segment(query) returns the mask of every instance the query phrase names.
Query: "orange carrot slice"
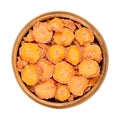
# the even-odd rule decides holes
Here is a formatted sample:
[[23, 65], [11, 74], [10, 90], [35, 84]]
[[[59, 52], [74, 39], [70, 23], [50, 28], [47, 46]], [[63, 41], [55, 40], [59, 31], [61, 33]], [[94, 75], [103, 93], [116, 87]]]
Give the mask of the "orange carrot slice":
[[89, 80], [88, 85], [89, 86], [94, 86], [97, 82], [99, 78], [100, 74], [100, 72], [97, 76], [92, 78], [88, 79]]
[[82, 96], [84, 92], [84, 91], [87, 87], [88, 85], [88, 81], [85, 77], [79, 76], [74, 76], [69, 80], [68, 85], [68, 86], [73, 95], [78, 96]]
[[48, 57], [50, 60], [51, 61], [55, 64], [59, 62], [65, 58], [65, 48], [63, 46], [59, 45], [51, 45], [53, 46], [49, 47], [48, 52]]
[[67, 61], [71, 63], [73, 65], [77, 65], [81, 60], [81, 52], [77, 47], [76, 45], [70, 45], [72, 46], [68, 47], [68, 50], [66, 54], [66, 57], [65, 57]]
[[70, 94], [69, 98], [68, 99], [69, 102], [73, 101], [75, 97], [73, 94]]
[[37, 84], [38, 80], [39, 82], [38, 77], [38, 73], [34, 65], [26, 65], [22, 72], [21, 73], [21, 77], [23, 81], [24, 82], [28, 85], [33, 85]]
[[63, 22], [65, 27], [69, 28], [70, 30], [74, 32], [76, 29], [75, 23], [70, 19], [62, 19]]
[[81, 29], [82, 27], [83, 26], [79, 23], [78, 22], [74, 22], [74, 23], [78, 29]]
[[24, 40], [25, 41], [30, 42], [34, 41], [33, 34], [32, 35], [32, 30], [30, 29], [28, 34], [26, 34], [28, 35], [23, 38]]
[[55, 65], [55, 70], [54, 71], [53, 78], [60, 83], [65, 84], [67, 83], [70, 78], [71, 80], [71, 78], [75, 73], [73, 66], [68, 63], [64, 61], [61, 62]]
[[48, 31], [47, 26], [48, 28], [48, 23], [46, 22], [37, 22], [33, 27], [33, 36], [36, 42], [43, 43], [47, 43], [51, 41], [53, 34], [53, 32], [52, 31]]
[[51, 31], [52, 30], [56, 32], [62, 32], [63, 30], [63, 23], [61, 19], [59, 18], [54, 18], [49, 22], [48, 29], [49, 30]]
[[49, 80], [42, 82], [41, 82], [35, 86], [35, 93], [39, 98], [44, 99], [49, 99], [55, 97], [56, 91], [56, 86], [53, 79], [49, 79]]
[[56, 92], [55, 99], [59, 100], [60, 101], [64, 101], [68, 99], [70, 95], [70, 92], [67, 85], [61, 85], [57, 86], [57, 91]]
[[47, 54], [47, 53], [49, 46], [45, 44], [39, 43], [38, 46], [42, 49], [40, 58], [42, 58], [46, 56]]
[[74, 39], [74, 34], [70, 29], [66, 28], [65, 27], [61, 33], [55, 33], [53, 37], [54, 38], [54, 42], [57, 44], [67, 46], [71, 44]]
[[89, 59], [85, 59], [82, 61], [81, 62], [78, 67], [80, 74], [86, 77], [87, 78], [91, 78], [97, 76], [97, 74], [98, 74], [100, 70], [99, 65], [96, 61]]
[[94, 41], [94, 37], [93, 32], [89, 29], [84, 27], [80, 29], [79, 29], [75, 32], [75, 36], [76, 40], [78, 40], [80, 44], [81, 45], [85, 45]]
[[18, 71], [20, 71], [21, 72], [25, 65], [26, 65], [28, 64], [19, 57], [21, 56], [17, 57], [18, 61], [17, 59], [17, 67]]
[[20, 46], [19, 54], [25, 62], [34, 63], [36, 63], [40, 57], [41, 50], [38, 46], [37, 44], [33, 43], [25, 43], [23, 44], [22, 44], [21, 48]]
[[102, 55], [100, 47], [96, 44], [91, 44], [93, 45], [88, 45], [83, 48], [83, 58], [88, 58], [98, 61], [96, 62], [100, 62], [102, 59]]
[[38, 68], [39, 66], [40, 72], [39, 70], [39, 74], [41, 74], [41, 80], [44, 81], [50, 79], [52, 77], [54, 70], [54, 65], [50, 63], [52, 62], [50, 62], [44, 58], [42, 59], [41, 59], [37, 62], [36, 67]]
[[30, 91], [34, 93], [35, 91], [35, 86], [34, 85], [30, 86], [31, 85], [26, 85], [26, 86]]

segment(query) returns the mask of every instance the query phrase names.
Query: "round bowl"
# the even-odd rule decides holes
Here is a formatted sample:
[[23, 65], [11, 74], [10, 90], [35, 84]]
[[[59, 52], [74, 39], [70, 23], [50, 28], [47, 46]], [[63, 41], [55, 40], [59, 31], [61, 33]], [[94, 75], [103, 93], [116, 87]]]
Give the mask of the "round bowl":
[[[17, 81], [20, 86], [25, 93], [31, 98], [35, 101], [39, 103], [40, 104], [50, 107], [57, 108], [63, 108], [70, 107], [81, 104], [82, 103], [90, 98], [99, 88], [103, 82], [105, 78], [108, 66], [108, 54], [106, 45], [104, 40], [99, 31], [89, 22], [83, 18], [75, 14], [67, 12], [61, 11], [53, 11], [55, 12], [50, 12], [40, 15], [37, 17], [33, 19], [25, 25], [18, 35], [14, 44], [12, 54], [12, 60], [13, 70]], [[22, 80], [20, 74], [17, 69], [16, 63], [17, 61], [18, 51], [20, 44], [20, 43], [23, 38], [28, 32], [30, 28], [32, 28], [35, 23], [39, 21], [44, 21], [49, 19], [56, 18], [56, 17], [63, 18], [67, 18], [82, 24], [84, 26], [91, 29], [93, 32], [96, 40], [100, 47], [102, 52], [102, 56], [103, 58], [101, 63], [100, 64], [100, 75], [98, 80], [94, 86], [87, 92], [82, 97], [78, 97], [78, 98], [72, 101], [68, 102], [57, 102], [45, 100], [39, 98], [33, 93], [28, 89]]]

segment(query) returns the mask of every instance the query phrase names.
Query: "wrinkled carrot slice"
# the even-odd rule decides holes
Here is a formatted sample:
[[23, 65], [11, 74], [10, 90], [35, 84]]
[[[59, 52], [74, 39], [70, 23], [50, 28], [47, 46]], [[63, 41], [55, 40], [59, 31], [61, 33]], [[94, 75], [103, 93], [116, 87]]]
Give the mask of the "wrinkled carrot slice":
[[50, 63], [52, 62], [50, 62], [44, 58], [42, 59], [41, 59], [37, 62], [36, 67], [38, 68], [39, 66], [40, 72], [39, 70], [39, 74], [41, 74], [41, 80], [44, 81], [50, 79], [52, 77], [54, 70], [54, 65]]
[[61, 33], [55, 33], [53, 37], [54, 38], [54, 42], [59, 45], [62, 45], [67, 46], [71, 44], [74, 39], [74, 34], [70, 29], [66, 28], [65, 27]]
[[96, 44], [91, 44], [93, 45], [88, 45], [84, 47], [83, 52], [83, 58], [88, 58], [98, 61], [96, 62], [100, 62], [102, 59], [102, 55], [100, 47]]
[[97, 76], [92, 78], [88, 79], [89, 80], [88, 85], [89, 86], [94, 86], [97, 82], [99, 78], [100, 74], [100, 72]]
[[78, 40], [80, 44], [81, 45], [85, 45], [90, 43], [94, 41], [94, 37], [93, 32], [89, 29], [84, 27], [80, 29], [79, 29], [75, 32], [75, 36], [76, 40]]
[[28, 35], [23, 38], [24, 40], [25, 41], [30, 42], [34, 41], [33, 34], [32, 35], [32, 30], [30, 29], [28, 34], [26, 34]]
[[84, 94], [88, 93], [91, 89], [93, 87], [89, 86], [89, 82], [88, 84], [88, 87], [85, 89]]
[[86, 78], [90, 78], [94, 77], [98, 74], [100, 70], [99, 65], [96, 61], [89, 59], [85, 59], [82, 61], [81, 62], [78, 67], [80, 74], [86, 77]]
[[66, 54], [66, 57], [65, 57], [67, 61], [73, 65], [77, 65], [81, 60], [81, 52], [77, 47], [76, 45], [70, 45], [72, 46], [68, 47], [68, 50]]
[[21, 77], [23, 81], [24, 82], [28, 85], [33, 85], [37, 84], [38, 80], [39, 82], [38, 77], [38, 73], [34, 65], [26, 65], [22, 72], [21, 73]]
[[20, 46], [19, 54], [25, 62], [34, 63], [36, 63], [40, 57], [41, 51], [41, 50], [38, 46], [37, 44], [33, 43], [26, 43], [22, 44], [21, 48]]
[[28, 64], [19, 57], [21, 56], [17, 57], [17, 67], [18, 71], [20, 71], [21, 72], [25, 65], [26, 65]]
[[68, 85], [68, 86], [73, 95], [78, 96], [82, 96], [84, 92], [84, 91], [87, 87], [88, 85], [88, 81], [85, 77], [79, 76], [74, 76], [69, 80]]
[[60, 101], [64, 101], [68, 99], [70, 95], [70, 92], [67, 85], [61, 85], [57, 86], [57, 91], [56, 92], [55, 99], [59, 100]]
[[75, 97], [73, 94], [70, 94], [69, 98], [68, 99], [69, 102], [73, 101]]
[[75, 23], [70, 19], [62, 19], [63, 22], [65, 27], [69, 28], [70, 30], [74, 32], [76, 29]]
[[41, 54], [40, 58], [42, 58], [46, 56], [47, 54], [47, 53], [49, 46], [45, 44], [40, 43], [37, 45], [41, 48], [42, 48]]
[[35, 92], [38, 97], [42, 99], [49, 99], [55, 97], [56, 91], [56, 86], [53, 79], [49, 79], [49, 80], [41, 82], [35, 86]]
[[63, 46], [59, 45], [51, 45], [53, 46], [49, 47], [48, 52], [48, 56], [49, 60], [53, 62], [55, 64], [59, 62], [65, 58], [65, 48]]
[[76, 22], [73, 23], [78, 27], [76, 28], [81, 29], [82, 27], [82, 25], [80, 23]]
[[34, 93], [35, 91], [35, 86], [34, 85], [30, 86], [31, 85], [26, 85], [29, 90]]
[[68, 63], [64, 61], [61, 62], [55, 65], [55, 69], [54, 72], [53, 77], [56, 81], [60, 83], [65, 84], [69, 81], [68, 80], [72, 79], [71, 78], [75, 73], [73, 66]]
[[48, 28], [48, 23], [46, 22], [37, 22], [33, 27], [33, 36], [36, 42], [43, 43], [47, 43], [51, 41], [53, 33], [52, 31], [48, 31], [47, 26]]
[[56, 32], [62, 32], [63, 30], [63, 21], [59, 18], [54, 18], [49, 22], [48, 29], [49, 30], [51, 31], [52, 30]]

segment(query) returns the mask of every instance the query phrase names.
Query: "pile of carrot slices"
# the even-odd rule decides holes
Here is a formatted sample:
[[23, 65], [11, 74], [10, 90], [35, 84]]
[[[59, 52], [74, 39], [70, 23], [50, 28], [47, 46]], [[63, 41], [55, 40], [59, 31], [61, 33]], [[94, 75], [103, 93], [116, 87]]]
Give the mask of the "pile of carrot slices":
[[26, 34], [21, 41], [18, 51], [17, 62], [16, 60], [17, 69], [20, 74], [22, 80], [28, 89], [41, 99], [50, 100], [57, 102], [61, 102], [72, 101], [78, 97], [82, 96], [87, 92], [89, 92], [92, 87], [96, 84], [99, 78], [100, 74], [100, 64], [103, 58], [101, 49], [99, 45], [95, 40], [95, 36], [92, 30], [73, 20], [64, 18], [57, 18], [57, 17], [52, 19], [44, 21], [40, 21], [36, 22], [30, 30]]

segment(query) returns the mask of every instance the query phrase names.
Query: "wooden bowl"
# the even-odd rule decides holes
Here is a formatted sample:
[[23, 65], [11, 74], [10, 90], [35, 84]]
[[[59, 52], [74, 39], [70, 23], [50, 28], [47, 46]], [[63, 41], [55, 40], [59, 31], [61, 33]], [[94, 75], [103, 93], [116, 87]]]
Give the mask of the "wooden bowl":
[[[91, 97], [99, 88], [103, 82], [105, 78], [108, 66], [108, 54], [105, 42], [103, 38], [99, 32], [93, 25], [83, 18], [79, 16], [72, 13], [60, 11], [53, 11], [55, 12], [51, 12], [43, 14], [35, 18], [29, 22], [24, 27], [20, 32], [17, 37], [13, 48], [12, 55], [12, 63], [15, 76], [18, 83], [24, 92], [31, 98], [35, 101], [46, 106], [56, 108], [64, 108], [73, 106], [82, 103]], [[44, 100], [39, 98], [28, 89], [21, 79], [20, 75], [17, 69], [16, 64], [17, 59], [18, 51], [19, 46], [22, 39], [33, 25], [38, 21], [44, 21], [48, 19], [55, 18], [55, 17], [66, 18], [70, 18], [72, 20], [82, 24], [84, 26], [88, 28], [92, 29], [93, 32], [96, 39], [98, 43], [101, 48], [103, 57], [103, 59], [101, 63], [101, 68], [100, 75], [99, 79], [92, 89], [81, 97], [79, 97], [76, 99], [70, 102], [55, 102]]]

